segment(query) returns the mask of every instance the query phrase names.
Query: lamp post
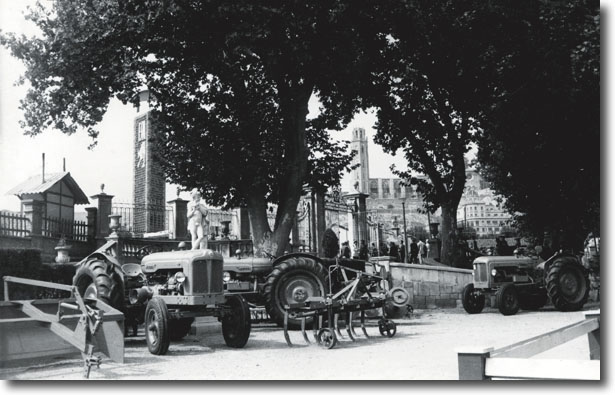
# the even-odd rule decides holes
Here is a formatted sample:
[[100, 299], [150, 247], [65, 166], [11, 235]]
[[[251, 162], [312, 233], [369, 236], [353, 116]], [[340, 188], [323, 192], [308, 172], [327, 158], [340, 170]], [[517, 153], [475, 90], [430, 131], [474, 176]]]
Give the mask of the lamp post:
[[408, 263], [408, 255], [407, 236], [406, 216], [405, 211], [405, 201], [402, 201], [403, 221], [403, 225], [404, 229], [403, 233], [404, 241], [404, 247], [406, 250], [404, 256], [404, 263]]

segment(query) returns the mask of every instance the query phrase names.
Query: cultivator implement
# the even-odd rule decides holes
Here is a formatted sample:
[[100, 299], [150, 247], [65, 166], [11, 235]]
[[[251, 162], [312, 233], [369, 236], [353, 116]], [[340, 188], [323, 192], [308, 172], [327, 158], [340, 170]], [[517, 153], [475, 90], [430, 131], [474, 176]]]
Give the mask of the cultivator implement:
[[[33, 360], [51, 356], [75, 354], [75, 347], [82, 355], [84, 367], [84, 377], [88, 379], [92, 366], [100, 367], [101, 358], [94, 354], [100, 352], [116, 362], [123, 363], [124, 357], [124, 348], [123, 329], [124, 315], [119, 311], [97, 299], [83, 299], [75, 286], [21, 278], [4, 276], [4, 302], [0, 302], [0, 367], [22, 360]], [[9, 283], [15, 283], [61, 290], [71, 292], [71, 297], [67, 299], [21, 300], [9, 300]]]
[[[379, 332], [382, 336], [393, 337], [397, 331], [397, 324], [386, 317], [385, 303], [390, 300], [400, 303], [400, 292], [395, 291], [391, 293], [387, 288], [384, 272], [380, 275], [371, 274], [336, 264], [329, 267], [329, 279], [340, 278], [345, 286], [333, 294], [330, 280], [328, 296], [322, 297], [308, 297], [304, 303], [296, 303], [285, 306], [284, 325], [284, 336], [288, 345], [293, 346], [288, 331], [288, 325], [289, 319], [300, 320], [302, 336], [307, 344], [312, 344], [306, 331], [306, 320], [311, 319], [314, 342], [328, 349], [334, 348], [341, 339], [347, 338], [351, 341], [356, 341], [359, 337], [369, 338], [366, 327], [367, 311], [379, 310], [383, 313], [377, 316]], [[357, 333], [354, 327], [355, 317], [359, 317], [362, 336]], [[344, 326], [339, 325], [342, 318], [344, 322]], [[407, 303], [407, 299], [401, 303]]]

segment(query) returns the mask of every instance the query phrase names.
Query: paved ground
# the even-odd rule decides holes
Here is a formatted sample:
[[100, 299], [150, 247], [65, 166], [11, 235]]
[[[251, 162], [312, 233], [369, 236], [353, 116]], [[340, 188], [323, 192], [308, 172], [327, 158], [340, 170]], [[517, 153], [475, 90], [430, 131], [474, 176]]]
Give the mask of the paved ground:
[[[132, 380], [236, 380], [240, 379], [261, 380], [291, 379], [312, 380], [337, 379], [456, 380], [458, 376], [456, 348], [466, 346], [492, 346], [496, 348], [550, 331], [583, 319], [582, 312], [563, 313], [548, 309], [537, 312], [521, 312], [514, 316], [503, 317], [496, 309], [486, 308], [482, 314], [468, 316], [462, 308], [418, 311], [410, 318], [398, 320], [398, 334], [392, 339], [380, 337], [376, 326], [369, 328], [369, 333], [378, 336], [369, 341], [362, 339], [354, 343], [345, 340], [331, 351], [313, 345], [288, 348], [284, 340], [282, 330], [268, 324], [255, 325], [246, 349], [230, 349], [225, 346], [218, 322], [200, 322], [195, 335], [190, 335], [180, 342], [172, 343], [168, 355], [154, 356], [148, 353], [143, 336], [126, 340], [124, 365], [104, 360], [100, 370], [92, 370], [91, 379]], [[36, 366], [0, 370], [0, 378], [23, 380], [81, 380], [82, 368], [78, 359], [56, 361]], [[535, 357], [537, 358], [588, 359], [587, 337], [582, 337]], [[300, 332], [290, 333], [297, 344], [302, 344]], [[600, 308], [596, 305], [587, 305], [586, 310]]]

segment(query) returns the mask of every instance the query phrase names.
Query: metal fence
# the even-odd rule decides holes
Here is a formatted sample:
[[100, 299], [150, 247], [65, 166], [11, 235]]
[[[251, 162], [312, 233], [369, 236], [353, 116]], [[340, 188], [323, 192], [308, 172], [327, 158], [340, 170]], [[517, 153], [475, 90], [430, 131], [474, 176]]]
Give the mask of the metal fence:
[[174, 214], [172, 206], [168, 205], [153, 204], [137, 205], [129, 203], [114, 203], [112, 207], [112, 214], [121, 215], [120, 224], [122, 230], [138, 234], [149, 232], [170, 231], [174, 223]]
[[42, 227], [41, 231], [43, 236], [55, 238], [59, 238], [63, 237], [67, 240], [76, 241], [88, 241], [88, 226], [87, 222], [81, 221], [75, 221], [53, 217], [48, 217], [42, 216]]
[[30, 235], [31, 231], [31, 224], [30, 219], [25, 216], [21, 214], [4, 211], [0, 211], [0, 236], [26, 237]]

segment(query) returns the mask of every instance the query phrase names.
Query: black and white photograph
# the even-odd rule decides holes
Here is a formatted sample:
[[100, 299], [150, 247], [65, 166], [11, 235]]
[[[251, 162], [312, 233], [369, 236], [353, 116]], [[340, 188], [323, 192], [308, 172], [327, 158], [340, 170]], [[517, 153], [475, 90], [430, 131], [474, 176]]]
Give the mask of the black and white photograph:
[[613, 9], [604, 2], [585, 0], [323, 0], [0, 0], [0, 295], [0, 379], [9, 390], [20, 382], [65, 381], [88, 383], [95, 381], [318, 382], [349, 390], [363, 381], [384, 382], [368, 391], [388, 391], [386, 383], [402, 383], [410, 391], [416, 383], [470, 382], [478, 389], [492, 381], [531, 381], [545, 388], [585, 382], [573, 391], [604, 390], [608, 374], [601, 366], [601, 237], [610, 221], [600, 200], [607, 201], [608, 142], [607, 77], [609, 48], [603, 48]]

